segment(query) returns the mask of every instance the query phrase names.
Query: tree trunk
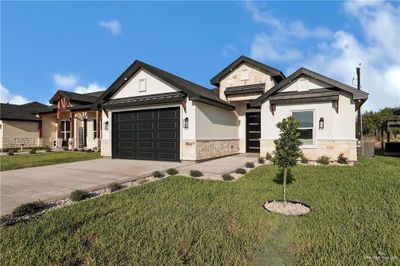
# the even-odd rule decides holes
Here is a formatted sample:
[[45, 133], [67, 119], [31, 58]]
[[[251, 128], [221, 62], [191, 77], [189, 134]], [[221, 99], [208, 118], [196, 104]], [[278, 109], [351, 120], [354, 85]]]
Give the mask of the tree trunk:
[[286, 188], [287, 178], [287, 168], [284, 168], [283, 184], [283, 195], [284, 203], [286, 203], [286, 196], [287, 192]]

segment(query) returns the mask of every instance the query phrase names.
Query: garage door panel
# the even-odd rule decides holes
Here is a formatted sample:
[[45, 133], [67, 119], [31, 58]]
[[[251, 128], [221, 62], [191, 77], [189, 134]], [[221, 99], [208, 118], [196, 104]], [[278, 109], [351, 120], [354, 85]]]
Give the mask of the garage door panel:
[[179, 117], [180, 113], [179, 108], [169, 108], [165, 109], [138, 111], [124, 112], [113, 114], [113, 130], [117, 131], [113, 133], [113, 157], [115, 158], [153, 160], [179, 161], [179, 143], [180, 139], [179, 134], [180, 127], [179, 125], [180, 119]]

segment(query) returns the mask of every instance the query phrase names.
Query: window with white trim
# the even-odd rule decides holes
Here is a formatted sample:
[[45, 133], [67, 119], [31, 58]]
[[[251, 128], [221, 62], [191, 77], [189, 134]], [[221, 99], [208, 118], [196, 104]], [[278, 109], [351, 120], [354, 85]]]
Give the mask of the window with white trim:
[[146, 90], [146, 79], [139, 79], [139, 92], [145, 92]]
[[300, 136], [300, 140], [302, 141], [303, 145], [312, 145], [313, 143], [314, 126], [313, 117], [313, 111], [295, 111], [297, 112], [292, 112], [292, 117], [293, 115], [294, 119], [300, 122], [299, 128]]

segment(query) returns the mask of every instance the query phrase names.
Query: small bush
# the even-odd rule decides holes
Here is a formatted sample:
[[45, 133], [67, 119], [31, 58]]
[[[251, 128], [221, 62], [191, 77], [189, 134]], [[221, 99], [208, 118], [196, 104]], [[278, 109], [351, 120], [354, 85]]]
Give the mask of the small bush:
[[163, 173], [159, 171], [155, 171], [151, 174], [155, 177], [157, 178], [161, 178], [164, 177], [164, 173]]
[[11, 214], [15, 217], [21, 217], [27, 215], [33, 214], [41, 211], [47, 208], [48, 206], [48, 204], [40, 201], [34, 201], [36, 202], [31, 202], [23, 204], [14, 209], [13, 213]]
[[301, 163], [306, 164], [308, 164], [309, 160], [305, 157], [303, 153], [300, 155], [300, 157]]
[[254, 163], [250, 162], [246, 162], [245, 167], [248, 168], [254, 168], [254, 166], [255, 168]]
[[247, 173], [245, 169], [241, 168], [239, 168], [235, 170], [235, 173], [240, 174], [246, 174]]
[[195, 177], [199, 177], [203, 176], [203, 173], [197, 170], [191, 170], [190, 172], [190, 176]]
[[36, 154], [37, 153], [37, 149], [36, 148], [32, 148], [29, 152], [31, 154]]
[[267, 161], [271, 161], [272, 159], [272, 155], [271, 154], [267, 152], [266, 155], [266, 159]]
[[85, 152], [85, 151], [82, 147], [80, 150], [79, 148], [79, 152]]
[[178, 171], [174, 168], [170, 168], [167, 170], [167, 174], [170, 175], [174, 175], [178, 174]]
[[330, 162], [330, 158], [326, 156], [322, 156], [317, 159], [317, 163], [323, 165], [328, 165]]
[[93, 152], [95, 152], [91, 149], [87, 149], [86, 152], [90, 153]]
[[63, 147], [63, 151], [68, 151], [69, 150], [68, 147]]
[[115, 183], [111, 183], [109, 186], [110, 191], [113, 192], [121, 189], [125, 187], [121, 184], [117, 183], [113, 182]]
[[348, 164], [348, 158], [344, 156], [344, 154], [342, 153], [340, 154], [339, 155], [337, 159], [337, 162], [340, 164]]
[[232, 175], [228, 174], [223, 174], [222, 176], [223, 180], [228, 181], [234, 180], [234, 177]]
[[75, 152], [79, 151], [79, 149], [75, 148], [72, 150]]
[[265, 159], [261, 157], [258, 158], [258, 163], [260, 164], [264, 164], [265, 163]]
[[70, 197], [72, 201], [81, 201], [83, 200], [91, 197], [91, 193], [87, 192], [89, 191], [81, 190], [74, 190], [73, 192], [72, 190]]
[[0, 219], [0, 225], [11, 225], [15, 223], [15, 219], [12, 215], [8, 214], [8, 215], [1, 216]]
[[10, 156], [14, 156], [14, 150], [10, 150], [6, 153]]
[[52, 152], [52, 149], [48, 146], [46, 146], [45, 149], [46, 152]]

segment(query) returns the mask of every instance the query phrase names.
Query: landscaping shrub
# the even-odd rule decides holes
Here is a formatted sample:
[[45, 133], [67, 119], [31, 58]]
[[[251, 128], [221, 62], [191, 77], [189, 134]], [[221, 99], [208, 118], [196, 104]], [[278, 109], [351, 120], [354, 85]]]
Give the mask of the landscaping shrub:
[[247, 173], [245, 169], [241, 168], [239, 168], [235, 170], [235, 173], [240, 174], [246, 174]]
[[65, 151], [68, 151], [69, 150], [68, 147], [63, 147], [64, 152]]
[[52, 152], [52, 149], [48, 146], [46, 146], [45, 149], [46, 152]]
[[159, 171], [155, 171], [151, 174], [155, 177], [157, 178], [161, 178], [164, 177], [164, 173], [163, 173]]
[[110, 191], [113, 192], [121, 189], [125, 187], [121, 184], [114, 182], [115, 183], [111, 183], [109, 186]]
[[228, 174], [223, 174], [222, 176], [223, 180], [228, 181], [234, 180], [234, 177], [232, 175]]
[[258, 158], [258, 163], [260, 164], [264, 164], [265, 163], [265, 159], [261, 157]]
[[70, 197], [72, 201], [81, 201], [83, 200], [91, 197], [91, 193], [87, 191], [83, 190], [74, 190], [73, 192], [72, 190]]
[[75, 152], [76, 152], [80, 150], [76, 148], [72, 150], [74, 151]]
[[190, 176], [195, 177], [199, 177], [203, 176], [203, 173], [197, 170], [191, 170], [190, 172]]
[[267, 161], [271, 161], [272, 159], [272, 155], [271, 154], [267, 152], [266, 155], [266, 159]]
[[11, 225], [15, 223], [15, 219], [12, 215], [8, 214], [9, 215], [4, 215], [0, 217], [0, 225]]
[[36, 154], [37, 153], [37, 149], [36, 148], [32, 148], [29, 152], [31, 154]]
[[90, 153], [93, 152], [95, 152], [91, 149], [87, 149], [86, 152]]
[[337, 159], [337, 162], [340, 164], [348, 164], [348, 158], [344, 156], [344, 154], [342, 153], [340, 154], [339, 155]]
[[324, 165], [328, 165], [330, 162], [330, 157], [324, 156], [320, 156], [322, 157], [318, 157], [317, 162], [319, 164]]
[[245, 167], [248, 168], [254, 168], [254, 166], [255, 168], [254, 163], [250, 162], [246, 162]]
[[300, 157], [301, 163], [306, 164], [308, 164], [309, 160], [307, 159], [303, 153], [301, 153]]
[[174, 168], [169, 168], [167, 171], [168, 175], [174, 175], [178, 174], [178, 170], [177, 170]]
[[41, 201], [34, 201], [36, 202], [31, 202], [23, 204], [14, 209], [14, 210], [12, 214], [15, 217], [21, 217], [27, 215], [33, 214], [41, 211], [47, 208], [48, 206], [48, 204]]
[[14, 150], [10, 150], [6, 153], [10, 156], [14, 156]]

